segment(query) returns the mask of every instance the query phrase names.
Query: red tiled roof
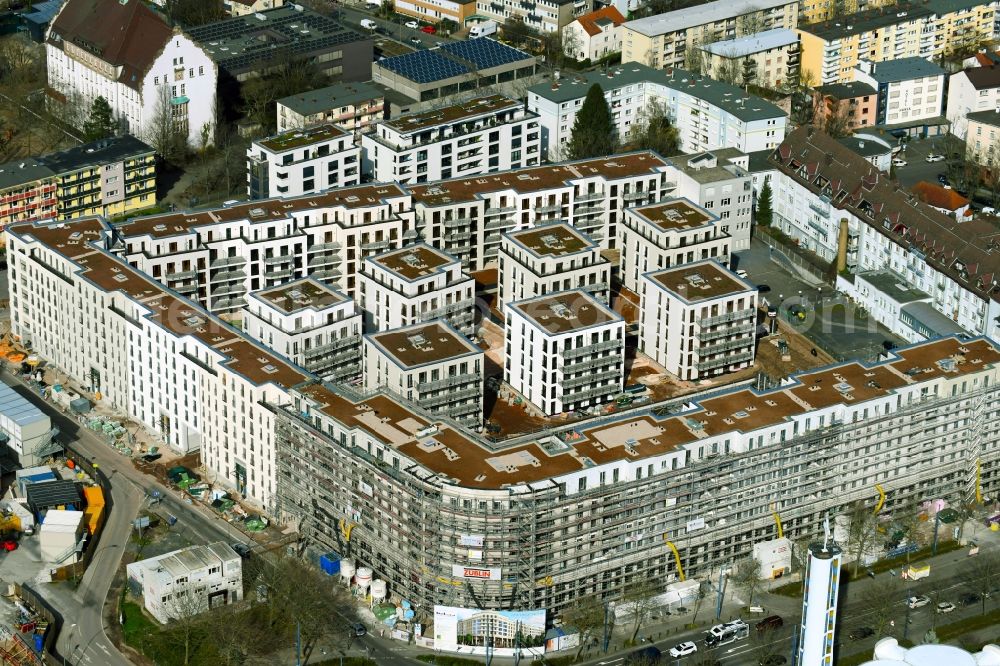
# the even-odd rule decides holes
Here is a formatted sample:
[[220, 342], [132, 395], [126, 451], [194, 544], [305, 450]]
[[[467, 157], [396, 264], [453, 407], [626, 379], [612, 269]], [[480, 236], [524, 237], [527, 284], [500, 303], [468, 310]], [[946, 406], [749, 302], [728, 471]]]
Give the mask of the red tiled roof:
[[939, 185], [925, 181], [919, 181], [912, 189], [919, 199], [931, 206], [951, 211], [955, 211], [969, 204], [969, 200], [962, 196], [953, 189], [947, 189]]
[[121, 69], [118, 81], [134, 89], [141, 90], [143, 77], [173, 34], [173, 29], [156, 13], [139, 0], [68, 0], [54, 20], [49, 34], [48, 43], [62, 49], [63, 42], [69, 42], [106, 62]]
[[601, 33], [602, 29], [597, 25], [597, 21], [602, 19], [609, 20], [617, 27], [626, 21], [622, 14], [613, 6], [609, 6], [580, 17], [577, 20], [590, 36], [594, 36]]

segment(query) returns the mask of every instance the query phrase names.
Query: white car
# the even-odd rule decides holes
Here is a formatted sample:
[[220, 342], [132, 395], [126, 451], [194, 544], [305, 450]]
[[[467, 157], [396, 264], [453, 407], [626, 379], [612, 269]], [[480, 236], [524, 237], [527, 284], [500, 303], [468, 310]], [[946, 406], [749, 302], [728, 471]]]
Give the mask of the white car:
[[416, 21], [409, 21], [405, 23], [405, 27], [413, 29], [418, 29], [420, 28], [420, 24]]
[[956, 609], [955, 605], [949, 602], [942, 602], [937, 605], [936, 610], [937, 613], [948, 613], [952, 612]]
[[938, 154], [931, 153], [926, 158], [926, 162], [931, 163], [945, 161], [945, 156]]
[[693, 654], [697, 652], [697, 648], [695, 642], [688, 641], [679, 644], [669, 650], [670, 657], [677, 658]]
[[922, 595], [918, 596], [912, 596], [907, 599], [907, 604], [910, 609], [914, 609], [919, 608], [925, 606], [930, 603], [929, 597]]
[[745, 270], [741, 269], [739, 269], [735, 272], [738, 277], [739, 277], [743, 279], [747, 279], [748, 278], [748, 274]]
[[892, 165], [895, 167], [903, 167], [907, 166], [907, 162], [904, 160], [900, 158], [896, 158], [892, 160]]

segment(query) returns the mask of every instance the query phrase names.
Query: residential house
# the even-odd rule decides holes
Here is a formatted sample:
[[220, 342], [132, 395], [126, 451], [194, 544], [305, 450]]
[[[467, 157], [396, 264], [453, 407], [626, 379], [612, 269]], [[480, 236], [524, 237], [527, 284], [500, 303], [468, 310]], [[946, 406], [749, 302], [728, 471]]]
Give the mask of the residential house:
[[596, 61], [612, 53], [619, 53], [622, 47], [621, 28], [626, 18], [613, 6], [608, 6], [580, 17], [563, 28], [562, 35], [564, 49], [567, 55], [579, 61], [587, 60]]

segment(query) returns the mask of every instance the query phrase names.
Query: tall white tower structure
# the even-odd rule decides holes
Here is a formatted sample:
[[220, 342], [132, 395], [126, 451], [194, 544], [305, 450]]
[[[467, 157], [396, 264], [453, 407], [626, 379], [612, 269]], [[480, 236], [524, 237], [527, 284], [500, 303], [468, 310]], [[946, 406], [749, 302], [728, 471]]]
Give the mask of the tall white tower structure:
[[803, 594], [802, 623], [800, 629], [800, 643], [796, 663], [800, 666], [832, 666], [842, 550], [831, 541], [828, 520], [824, 542], [810, 545]]

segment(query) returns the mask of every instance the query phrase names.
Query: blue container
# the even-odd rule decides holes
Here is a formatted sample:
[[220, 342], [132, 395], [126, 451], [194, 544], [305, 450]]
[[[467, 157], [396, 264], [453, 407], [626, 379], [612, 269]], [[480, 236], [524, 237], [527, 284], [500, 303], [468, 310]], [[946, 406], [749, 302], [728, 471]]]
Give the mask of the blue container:
[[319, 561], [320, 567], [325, 574], [332, 576], [338, 574], [340, 571], [340, 562], [341, 558], [339, 554], [335, 552], [331, 552], [320, 556]]
[[44, 644], [44, 636], [40, 634], [34, 634], [34, 643], [35, 651], [39, 653], [43, 652]]

